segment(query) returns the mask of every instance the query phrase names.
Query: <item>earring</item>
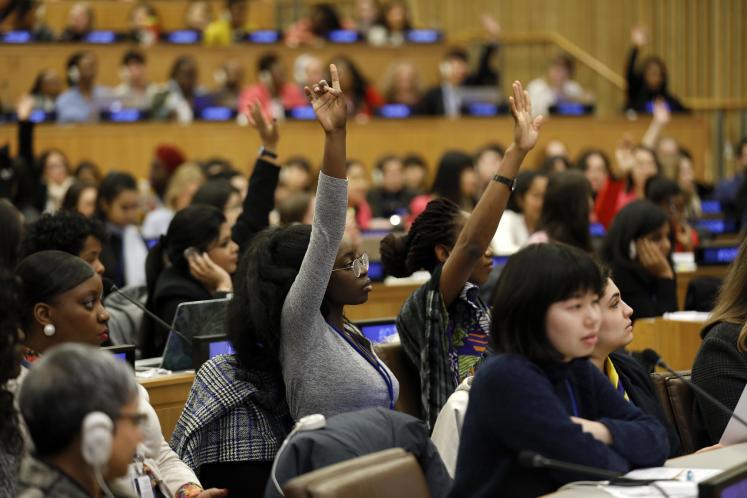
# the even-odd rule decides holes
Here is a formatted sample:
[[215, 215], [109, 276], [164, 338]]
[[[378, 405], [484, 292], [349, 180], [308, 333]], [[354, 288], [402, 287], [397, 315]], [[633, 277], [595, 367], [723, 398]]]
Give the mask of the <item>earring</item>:
[[46, 324], [43, 329], [44, 336], [51, 337], [57, 332], [54, 325], [50, 323], [51, 324]]

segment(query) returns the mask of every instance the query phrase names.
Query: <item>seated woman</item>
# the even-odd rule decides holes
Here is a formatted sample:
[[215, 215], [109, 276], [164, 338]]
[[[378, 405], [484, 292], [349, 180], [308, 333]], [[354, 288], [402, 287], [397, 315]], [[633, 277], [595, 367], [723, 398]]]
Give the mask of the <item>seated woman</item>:
[[513, 144], [509, 147], [494, 180], [486, 189], [471, 215], [466, 216], [455, 203], [448, 199], [438, 199], [429, 203], [424, 212], [415, 220], [407, 236], [388, 235], [381, 243], [382, 262], [389, 276], [404, 277], [422, 269], [431, 272], [431, 279], [407, 299], [397, 318], [397, 327], [404, 351], [419, 372], [423, 418], [431, 429], [443, 404], [464, 378], [472, 374], [485, 353], [490, 325], [490, 316], [487, 306], [479, 297], [479, 286], [487, 280], [493, 266], [489, 246], [510, 196], [514, 179], [524, 158], [537, 142], [542, 117], [532, 120], [529, 101], [519, 82], [514, 82], [511, 103], [515, 123]]
[[[17, 274], [21, 281], [20, 301], [21, 323], [25, 338], [21, 373], [17, 381], [19, 388], [25, 383], [25, 378], [47, 351], [54, 346], [65, 343], [82, 343], [97, 347], [108, 338], [107, 324], [109, 316], [101, 301], [103, 290], [101, 279], [88, 264], [79, 258], [60, 251], [41, 251], [25, 258], [17, 267]], [[140, 453], [159, 490], [166, 496], [195, 497], [203, 494], [202, 498], [217, 496], [217, 490], [203, 491], [195, 475], [174, 453], [163, 438], [158, 417], [148, 401], [148, 395], [144, 388], [139, 388], [140, 392], [138, 410], [146, 414], [144, 449]], [[97, 389], [101, 388], [101, 380], [97, 380]], [[132, 452], [128, 458], [132, 460]]]
[[592, 194], [589, 182], [581, 172], [575, 171], [564, 171], [550, 174], [542, 206], [542, 209], [536, 232], [529, 237], [528, 243], [560, 242], [575, 246], [588, 252], [592, 252], [591, 237], [589, 228]]
[[602, 259], [610, 267], [620, 291], [634, 311], [633, 319], [655, 317], [678, 309], [674, 272], [670, 263], [671, 245], [669, 238], [669, 223], [666, 213], [649, 201], [641, 200], [629, 204], [617, 214], [604, 240], [601, 252]]
[[601, 270], [604, 284], [601, 302], [602, 319], [597, 342], [590, 360], [609, 380], [622, 396], [645, 413], [654, 417], [667, 429], [670, 447], [670, 458], [679, 455], [681, 451], [679, 438], [675, 429], [666, 418], [656, 391], [648, 373], [638, 361], [628, 354], [616, 352], [626, 347], [633, 339], [633, 324], [631, 318], [634, 310], [623, 301], [620, 291], [615, 284], [607, 267], [602, 266]]
[[425, 194], [414, 197], [410, 203], [410, 214], [413, 221], [425, 210], [428, 203], [436, 199], [447, 199], [454, 203], [462, 209], [470, 211], [475, 207], [475, 200], [478, 194], [478, 186], [477, 175], [473, 166], [473, 158], [467, 153], [456, 150], [451, 150], [444, 153], [440, 158], [430, 194]]
[[532, 171], [522, 171], [517, 177], [516, 186], [507, 210], [503, 214], [501, 221], [491, 243], [491, 249], [495, 255], [510, 255], [516, 252], [526, 244], [530, 236], [536, 229], [540, 219], [548, 179], [546, 175]]
[[[692, 381], [725, 405], [729, 410], [734, 410], [747, 382], [747, 240], [742, 243], [739, 253], [723, 284], [715, 306], [701, 333], [703, 342], [694, 362], [692, 370]], [[730, 418], [706, 399], [695, 394], [695, 420], [697, 425], [704, 429], [709, 443], [713, 444], [719, 441]]]
[[226, 219], [228, 226], [232, 229], [243, 210], [241, 192], [231, 184], [228, 180], [220, 179], [206, 181], [195, 193], [191, 201], [191, 205], [206, 205], [213, 206], [222, 211]]
[[[194, 205], [179, 211], [172, 220], [167, 233], [150, 252], [146, 261], [148, 296], [146, 307], [167, 323], [172, 323], [178, 305], [184, 302], [208, 300], [224, 296], [233, 290], [231, 276], [236, 270], [238, 258], [238, 246], [231, 238], [231, 229], [221, 211], [212, 206]], [[143, 319], [139, 344], [144, 358], [160, 356], [165, 346], [168, 332], [146, 314]]]
[[138, 385], [132, 372], [127, 365], [109, 354], [88, 346], [77, 344], [65, 344], [53, 348], [26, 377], [18, 397], [19, 407], [34, 446], [34, 455], [25, 457], [18, 476], [18, 496], [37, 496], [83, 498], [110, 495], [113, 491], [115, 496], [131, 496], [132, 490], [125, 487], [109, 490], [105, 482], [124, 477], [128, 472], [128, 467], [144, 436], [144, 425], [148, 416], [140, 409]]
[[601, 321], [599, 301], [603, 281], [598, 266], [587, 253], [571, 246], [551, 243], [529, 246], [511, 257], [502, 272], [494, 296], [490, 344], [497, 354], [481, 366], [474, 379], [462, 432], [452, 497], [487, 497], [491, 496], [532, 497], [552, 492], [564, 483], [583, 479], [583, 474], [521, 467], [517, 457], [522, 450], [532, 451], [549, 458], [621, 472], [636, 468], [662, 465], [670, 452], [666, 430], [657, 420], [626, 401], [587, 359], [593, 353]]
[[94, 216], [96, 207], [96, 200], [98, 193], [98, 189], [96, 185], [89, 183], [85, 183], [78, 181], [74, 181], [67, 190], [63, 198], [60, 206], [60, 210], [65, 211], [72, 211], [77, 212], [89, 218]]

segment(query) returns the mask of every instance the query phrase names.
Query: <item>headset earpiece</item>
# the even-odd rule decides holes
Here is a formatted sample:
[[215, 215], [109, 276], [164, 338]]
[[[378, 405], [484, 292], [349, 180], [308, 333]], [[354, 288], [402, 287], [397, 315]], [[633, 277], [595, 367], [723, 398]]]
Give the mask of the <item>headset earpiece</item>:
[[84, 461], [96, 469], [98, 469], [107, 464], [111, 457], [113, 438], [113, 422], [109, 416], [101, 412], [96, 411], [88, 414], [83, 420], [81, 434], [81, 450]]
[[70, 66], [67, 71], [67, 75], [68, 79], [73, 85], [77, 84], [80, 79], [80, 71], [77, 65], [77, 64]]

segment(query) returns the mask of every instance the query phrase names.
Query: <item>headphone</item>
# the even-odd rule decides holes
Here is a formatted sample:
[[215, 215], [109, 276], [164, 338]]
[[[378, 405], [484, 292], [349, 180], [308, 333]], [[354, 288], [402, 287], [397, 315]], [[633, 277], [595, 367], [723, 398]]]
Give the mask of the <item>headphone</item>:
[[99, 469], [108, 463], [112, 453], [113, 433], [113, 420], [103, 412], [95, 411], [86, 415], [82, 422], [81, 450], [84, 461], [95, 469]]

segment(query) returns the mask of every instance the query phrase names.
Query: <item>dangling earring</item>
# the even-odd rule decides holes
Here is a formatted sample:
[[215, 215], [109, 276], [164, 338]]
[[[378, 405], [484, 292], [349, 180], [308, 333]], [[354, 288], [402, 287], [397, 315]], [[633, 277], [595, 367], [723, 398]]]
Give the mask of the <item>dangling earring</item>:
[[54, 325], [50, 323], [51, 324], [46, 324], [43, 329], [44, 336], [51, 337], [57, 332]]

